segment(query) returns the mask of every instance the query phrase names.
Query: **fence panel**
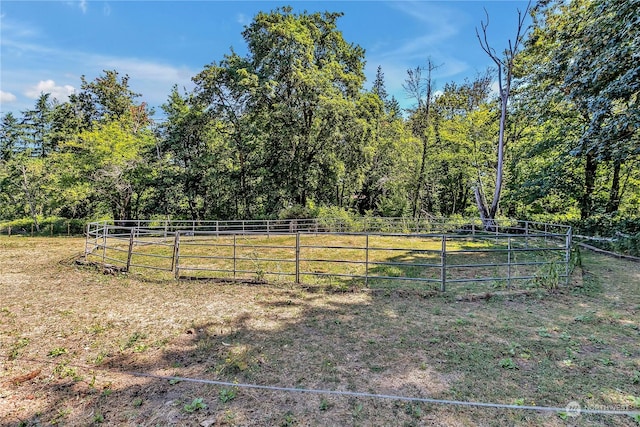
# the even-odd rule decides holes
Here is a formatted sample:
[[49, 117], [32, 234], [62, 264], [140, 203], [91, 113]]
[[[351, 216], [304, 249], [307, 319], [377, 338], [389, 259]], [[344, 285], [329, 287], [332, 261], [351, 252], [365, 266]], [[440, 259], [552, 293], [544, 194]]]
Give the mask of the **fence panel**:
[[[567, 284], [570, 272], [571, 227], [516, 221], [504, 222], [487, 233], [474, 221], [447, 223], [388, 218], [367, 218], [357, 226], [338, 221], [298, 220], [178, 222], [150, 222], [140, 221], [129, 227], [104, 223], [90, 223], [86, 227], [85, 257], [98, 257], [102, 262], [120, 266], [125, 270], [136, 268], [174, 272], [175, 277], [218, 278], [244, 280], [287, 280], [296, 282], [377, 288], [411, 287], [445, 292], [452, 284], [470, 291], [488, 288], [511, 288], [515, 283], [549, 282], [544, 286], [555, 286], [564, 280]], [[332, 230], [350, 228], [358, 230], [374, 230], [378, 231], [338, 232]]]

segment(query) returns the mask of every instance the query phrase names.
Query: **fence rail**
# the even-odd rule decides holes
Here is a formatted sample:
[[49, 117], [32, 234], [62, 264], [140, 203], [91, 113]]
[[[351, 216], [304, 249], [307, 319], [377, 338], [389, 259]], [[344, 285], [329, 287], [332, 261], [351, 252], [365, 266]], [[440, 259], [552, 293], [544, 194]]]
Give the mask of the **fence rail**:
[[545, 282], [549, 287], [568, 282], [570, 271], [571, 227], [551, 224], [515, 221], [499, 221], [491, 231], [484, 230], [479, 221], [421, 221], [398, 218], [366, 218], [359, 222], [322, 219], [251, 221], [204, 221], [200, 222], [172, 221], [137, 221], [121, 225], [104, 222], [87, 224], [85, 257], [100, 258], [103, 263], [113, 263], [128, 271], [133, 268], [145, 268], [173, 273], [176, 278], [183, 277], [245, 279], [287, 278], [298, 283], [327, 283], [340, 286], [360, 284], [370, 287], [398, 287], [407, 285], [446, 291], [449, 284], [480, 284], [493, 281], [495, 286], [510, 287], [517, 283]]

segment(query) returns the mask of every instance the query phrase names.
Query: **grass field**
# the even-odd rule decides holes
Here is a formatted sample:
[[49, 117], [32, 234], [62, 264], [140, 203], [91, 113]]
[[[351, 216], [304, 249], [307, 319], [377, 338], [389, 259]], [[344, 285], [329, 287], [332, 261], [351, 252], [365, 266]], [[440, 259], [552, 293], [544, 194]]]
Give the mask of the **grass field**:
[[551, 293], [538, 289], [526, 294], [461, 301], [449, 296], [426, 297], [416, 292], [330, 292], [324, 288], [305, 289], [285, 284], [226, 284], [203, 281], [176, 281], [145, 273], [106, 275], [95, 269], [74, 264], [84, 249], [84, 239], [0, 237], [0, 425], [174, 425], [197, 426], [237, 425], [290, 426], [470, 425], [631, 426], [640, 424], [630, 416], [580, 415], [576, 418], [554, 413], [423, 404], [396, 400], [269, 391], [133, 376], [131, 372], [289, 387], [351, 391], [430, 398], [562, 407], [575, 400], [583, 407], [640, 411], [640, 265], [582, 252], [583, 267], [575, 270], [570, 286]]

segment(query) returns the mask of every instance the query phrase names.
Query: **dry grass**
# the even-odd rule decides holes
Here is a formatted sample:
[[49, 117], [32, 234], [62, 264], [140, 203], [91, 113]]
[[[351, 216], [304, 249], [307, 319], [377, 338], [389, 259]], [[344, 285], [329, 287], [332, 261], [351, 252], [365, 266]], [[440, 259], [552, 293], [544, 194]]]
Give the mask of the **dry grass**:
[[83, 239], [0, 237], [0, 360], [0, 425], [205, 425], [523, 425], [638, 425], [631, 417], [582, 416], [566, 421], [554, 414], [507, 410], [464, 408], [386, 400], [262, 391], [133, 377], [129, 371], [280, 386], [356, 391], [432, 398], [559, 406], [578, 400], [584, 407], [633, 408], [640, 404], [640, 265], [584, 253], [584, 275], [576, 273], [571, 287], [552, 294], [545, 293], [462, 302], [448, 297], [421, 298], [418, 293], [314, 292], [286, 285], [221, 284], [203, 281], [175, 281], [139, 274], [107, 276], [93, 269], [76, 266], [72, 261], [83, 250]]

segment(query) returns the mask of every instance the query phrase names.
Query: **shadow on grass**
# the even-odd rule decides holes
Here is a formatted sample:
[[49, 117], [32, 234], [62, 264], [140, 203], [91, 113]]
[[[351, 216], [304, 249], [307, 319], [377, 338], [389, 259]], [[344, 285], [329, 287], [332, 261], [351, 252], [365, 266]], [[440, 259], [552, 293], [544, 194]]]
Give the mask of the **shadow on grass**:
[[[564, 425], [564, 421], [555, 415], [503, 410], [446, 407], [395, 400], [280, 392], [136, 376], [131, 373], [299, 388], [354, 391], [392, 395], [512, 403], [520, 398], [527, 404], [556, 405], [583, 398], [587, 392], [599, 396], [601, 388], [628, 389], [633, 367], [615, 353], [605, 353], [618, 346], [629, 353], [628, 361], [640, 356], [633, 343], [634, 332], [623, 323], [597, 315], [578, 317], [586, 308], [571, 308], [584, 303], [597, 312], [599, 299], [585, 301], [571, 293], [546, 299], [498, 299], [479, 302], [454, 303], [446, 298], [408, 298], [395, 294], [306, 292], [296, 288], [179, 282], [174, 286], [196, 291], [177, 302], [192, 304], [192, 316], [181, 315], [175, 334], [164, 334], [153, 325], [140, 324], [122, 330], [118, 348], [89, 363], [72, 354], [52, 358], [54, 366], [37, 380], [8, 386], [14, 391], [27, 388], [19, 405], [29, 408], [29, 402], [48, 395], [47, 404], [20, 420], [18, 413], [8, 422], [17, 425], [267, 425], [448, 425], [461, 424]], [[584, 425], [600, 425], [609, 419], [583, 417]], [[108, 282], [115, 290], [124, 292], [131, 287]], [[632, 425], [630, 419], [615, 418], [624, 425]], [[222, 301], [217, 305], [208, 305], [206, 299]], [[572, 360], [573, 366], [563, 366], [564, 360]], [[130, 294], [132, 305], [138, 296]], [[178, 315], [167, 310], [166, 317]]]

